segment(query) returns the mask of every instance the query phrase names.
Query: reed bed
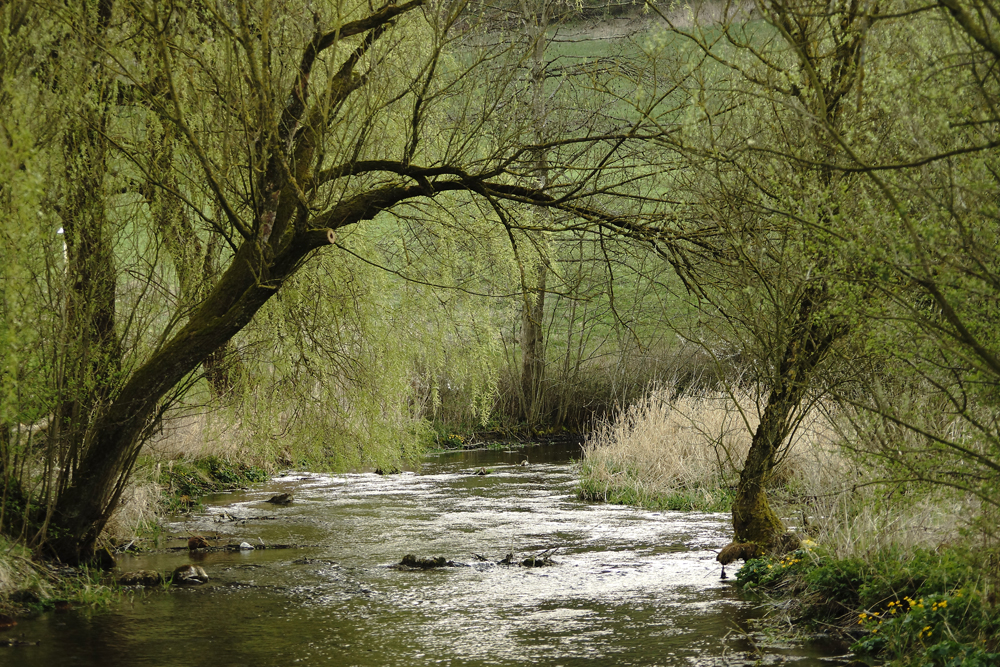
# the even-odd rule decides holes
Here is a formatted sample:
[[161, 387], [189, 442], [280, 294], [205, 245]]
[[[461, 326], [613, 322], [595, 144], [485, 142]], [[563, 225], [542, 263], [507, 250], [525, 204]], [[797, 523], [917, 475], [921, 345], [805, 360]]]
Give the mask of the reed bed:
[[[758, 400], [748, 392], [711, 391], [671, 398], [668, 390], [654, 389], [642, 400], [621, 411], [616, 417], [600, 422], [584, 446], [582, 495], [594, 499], [676, 509], [728, 509], [753, 433], [759, 422]], [[831, 457], [830, 437], [833, 433], [818, 410], [802, 419], [773, 474], [773, 482], [787, 484], [819, 474], [832, 478], [840, 474], [840, 461]]]
[[[749, 392], [711, 391], [671, 398], [669, 390], [654, 389], [638, 402], [599, 424], [585, 443], [581, 471], [580, 495], [584, 498], [660, 509], [729, 511], [763, 401]], [[842, 558], [872, 553], [891, 546], [907, 548], [934, 546], [955, 538], [965, 518], [976, 513], [967, 500], [941, 489], [921, 489], [879, 482], [887, 478], [886, 471], [862, 464], [841, 445], [850, 438], [854, 449], [863, 435], [844, 428], [834, 409], [816, 404], [803, 417], [787, 442], [770, 482], [771, 503], [790, 528], [813, 537]]]

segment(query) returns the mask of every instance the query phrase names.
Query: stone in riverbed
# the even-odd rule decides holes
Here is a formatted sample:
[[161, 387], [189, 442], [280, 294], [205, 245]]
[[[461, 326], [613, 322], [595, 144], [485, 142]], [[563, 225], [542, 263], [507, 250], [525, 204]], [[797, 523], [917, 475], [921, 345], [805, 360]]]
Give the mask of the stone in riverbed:
[[287, 505], [293, 503], [293, 498], [292, 494], [288, 493], [284, 493], [273, 496], [265, 502], [280, 505]]
[[180, 566], [173, 571], [171, 578], [172, 583], [176, 585], [198, 585], [206, 583], [210, 579], [203, 568], [191, 564]]
[[412, 554], [407, 554], [402, 559], [400, 563], [401, 566], [418, 569], [429, 569], [447, 567], [451, 564], [445, 557], [427, 558], [419, 558]]
[[192, 551], [198, 549], [203, 549], [211, 547], [208, 542], [204, 537], [200, 536], [193, 536], [188, 539], [188, 549]]
[[159, 572], [151, 570], [137, 570], [139, 571], [125, 572], [119, 578], [119, 584], [123, 586], [138, 586], [149, 587], [161, 585], [165, 579]]

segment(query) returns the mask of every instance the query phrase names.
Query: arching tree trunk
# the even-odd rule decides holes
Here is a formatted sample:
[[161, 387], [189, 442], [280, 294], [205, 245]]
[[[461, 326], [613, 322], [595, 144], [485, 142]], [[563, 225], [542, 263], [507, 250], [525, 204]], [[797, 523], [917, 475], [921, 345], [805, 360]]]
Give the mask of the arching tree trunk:
[[217, 286], [178, 333], [132, 375], [94, 426], [93, 435], [73, 472], [71, 483], [60, 493], [41, 549], [44, 554], [71, 563], [85, 561], [93, 555], [96, 542], [115, 507], [139, 452], [146, 430], [153, 425], [165, 394], [243, 328], [294, 271], [307, 254], [333, 237], [324, 232], [305, 235], [288, 246], [273, 263], [266, 261], [258, 244], [251, 242], [244, 243], [234, 261]]

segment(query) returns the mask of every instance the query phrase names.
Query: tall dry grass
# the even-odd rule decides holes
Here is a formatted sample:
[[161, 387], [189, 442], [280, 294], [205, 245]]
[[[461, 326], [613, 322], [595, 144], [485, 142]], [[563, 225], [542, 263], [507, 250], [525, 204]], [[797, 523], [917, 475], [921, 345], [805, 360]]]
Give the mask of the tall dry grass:
[[[584, 446], [583, 473], [585, 494], [594, 498], [633, 497], [641, 501], [683, 496], [700, 501], [690, 504], [716, 509], [730, 498], [750, 446], [752, 435], [759, 422], [759, 401], [748, 392], [731, 393], [711, 391], [670, 399], [670, 391], [657, 389], [613, 418], [600, 423]], [[832, 430], [817, 409], [804, 417], [793, 434], [773, 475], [773, 482], [796, 486], [800, 481], [815, 484], [821, 477], [829, 481], [842, 475], [843, 464], [831, 442]]]
[[24, 546], [0, 536], [0, 608], [3, 608], [3, 599], [8, 596], [16, 590], [30, 590], [43, 597], [49, 597], [51, 593], [51, 586], [42, 568], [31, 560], [31, 551]]
[[165, 504], [164, 489], [158, 482], [161, 467], [166, 467], [178, 460], [194, 460], [213, 456], [229, 460], [252, 461], [256, 455], [249, 451], [242, 441], [240, 431], [223, 417], [216, 417], [201, 410], [189, 411], [178, 410], [164, 418], [160, 432], [144, 445], [143, 457], [131, 476], [120, 498], [118, 506], [104, 528], [102, 538], [113, 544], [126, 543], [155, 529]]
[[[670, 391], [655, 389], [620, 414], [599, 424], [585, 444], [581, 472], [581, 495], [587, 498], [659, 508], [728, 511], [764, 400], [747, 392], [703, 392], [670, 400]], [[902, 547], [933, 546], [955, 538], [966, 517], [971, 516], [970, 502], [947, 491], [886, 482], [886, 472], [863, 462], [863, 458], [849, 455], [842, 446], [847, 438], [855, 444], [864, 434], [844, 428], [833, 411], [814, 405], [791, 435], [772, 477], [771, 502], [790, 528], [809, 535], [840, 557], [858, 556], [893, 546]]]
[[158, 518], [164, 506], [163, 488], [157, 483], [150, 471], [143, 474], [134, 474], [123, 491], [117, 507], [105, 526], [102, 537], [117, 545], [131, 541], [153, 530], [158, 524]]

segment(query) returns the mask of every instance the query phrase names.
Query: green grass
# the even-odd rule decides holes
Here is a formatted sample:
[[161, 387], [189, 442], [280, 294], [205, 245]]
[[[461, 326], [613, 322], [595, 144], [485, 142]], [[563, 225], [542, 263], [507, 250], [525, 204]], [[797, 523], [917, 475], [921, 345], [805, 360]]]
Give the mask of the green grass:
[[606, 486], [586, 476], [581, 481], [578, 488], [578, 495], [581, 499], [586, 500], [634, 506], [652, 510], [658, 510], [716, 512], [730, 512], [735, 495], [731, 489], [725, 488], [710, 489], [706, 488], [678, 489], [667, 491], [647, 491], [633, 484], [624, 484], [620, 486]]
[[219, 457], [211, 456], [201, 459], [176, 461], [161, 469], [160, 477], [157, 481], [165, 488], [169, 499], [168, 504], [170, 508], [178, 509], [181, 496], [188, 496], [191, 500], [206, 494], [266, 481], [269, 477], [268, 472], [260, 467], [244, 463], [228, 461]]
[[119, 598], [115, 587], [106, 585], [103, 572], [90, 568], [61, 568], [55, 569], [32, 560], [30, 550], [22, 545], [0, 536], [0, 614], [38, 613], [54, 609], [60, 602], [76, 608], [97, 608], [106, 606]]

